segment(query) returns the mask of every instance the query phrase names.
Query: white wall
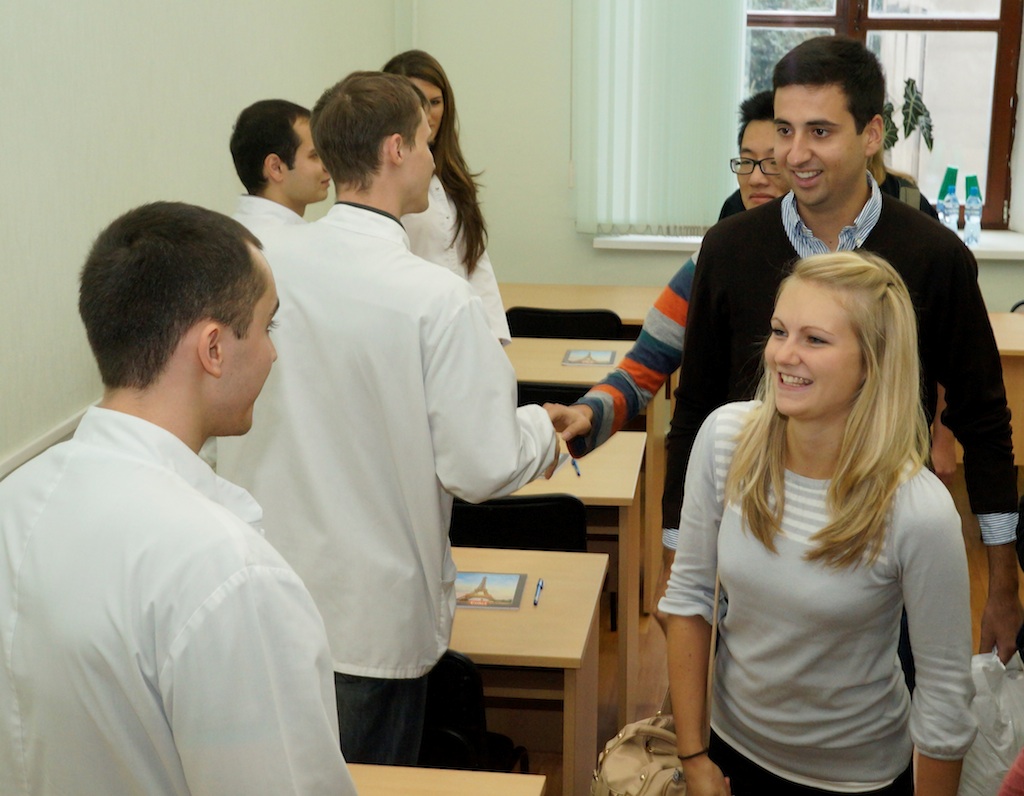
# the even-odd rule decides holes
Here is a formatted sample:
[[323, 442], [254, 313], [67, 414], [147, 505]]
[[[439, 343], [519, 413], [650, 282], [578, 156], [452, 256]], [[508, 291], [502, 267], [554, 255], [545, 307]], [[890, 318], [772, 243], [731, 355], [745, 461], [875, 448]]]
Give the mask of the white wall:
[[412, 45], [428, 51], [442, 63], [452, 83], [459, 110], [463, 151], [471, 168], [481, 172], [483, 209], [490, 233], [489, 252], [500, 280], [522, 282], [664, 284], [683, 262], [677, 255], [662, 253], [627, 253], [593, 250], [591, 237], [574, 232], [574, 198], [569, 186], [571, 95], [571, 0], [414, 0], [416, 23]]
[[[282, 95], [310, 106], [326, 86], [356, 68], [378, 68], [394, 52], [416, 45], [433, 53], [445, 65], [457, 94], [466, 156], [472, 168], [484, 171], [482, 198], [491, 233], [490, 249], [500, 280], [550, 283], [665, 284], [684, 258], [670, 253], [593, 250], [590, 237], [575, 233], [570, 180], [571, 0], [298, 0], [289, 4], [264, 0], [133, 0], [79, 0], [61, 4], [27, 1], [5, 4], [0, 40], [0, 140], [4, 144], [0, 231], [0, 477], [21, 452], [100, 396], [100, 387], [76, 312], [77, 274], [93, 236], [116, 215], [144, 201], [175, 198], [229, 212], [239, 190], [226, 145], [236, 112], [256, 99]], [[992, 310], [1008, 310], [1011, 297], [1024, 297], [1024, 262], [982, 265], [981, 286]], [[1024, 230], [1024, 203], [1018, 197], [1011, 224]], [[1014, 154], [1014, 173], [1024, 176], [1024, 146]], [[259, 45], [275, 49], [272, 58], [260, 54]]]
[[280, 96], [311, 106], [323, 89], [355, 68], [379, 67], [393, 50], [396, 6], [392, 0], [304, 0], [287, 4], [270, 0], [76, 0], [64, 3], [27, 1], [5, 4], [0, 36], [0, 136], [4, 148], [0, 208], [0, 464], [100, 396], [100, 385], [77, 313], [77, 274], [93, 237], [117, 215], [143, 202], [160, 199], [182, 200], [229, 212], [241, 188], [232, 167], [227, 145], [234, 119], [244, 106], [258, 99]]

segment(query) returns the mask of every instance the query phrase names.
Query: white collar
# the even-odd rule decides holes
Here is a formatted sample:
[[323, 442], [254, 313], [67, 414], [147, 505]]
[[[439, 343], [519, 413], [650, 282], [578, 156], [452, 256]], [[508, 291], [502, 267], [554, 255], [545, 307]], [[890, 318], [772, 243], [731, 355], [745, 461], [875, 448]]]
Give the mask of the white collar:
[[165, 429], [141, 418], [118, 411], [97, 407], [90, 407], [83, 417], [74, 435], [75, 442], [109, 451], [114, 454], [138, 460], [174, 473], [204, 496], [221, 506], [262, 533], [263, 510], [246, 490], [220, 477], [178, 437]]
[[296, 225], [306, 223], [304, 218], [289, 208], [277, 202], [264, 197], [245, 194], [238, 197], [235, 215], [248, 215], [271, 216], [289, 225]]

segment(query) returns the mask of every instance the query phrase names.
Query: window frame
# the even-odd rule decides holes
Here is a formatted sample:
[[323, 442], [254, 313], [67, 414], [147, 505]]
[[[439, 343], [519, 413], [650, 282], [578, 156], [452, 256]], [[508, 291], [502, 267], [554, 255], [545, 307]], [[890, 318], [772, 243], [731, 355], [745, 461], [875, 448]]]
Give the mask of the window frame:
[[1008, 229], [1011, 192], [1010, 162], [1014, 139], [1017, 104], [1017, 84], [1024, 12], [1024, 4], [1019, 0], [1001, 0], [999, 17], [994, 19], [970, 19], [941, 17], [873, 18], [869, 15], [869, 0], [835, 0], [835, 14], [813, 13], [761, 13], [748, 11], [746, 17], [747, 28], [816, 28], [829, 27], [866, 45], [868, 34], [873, 31], [904, 31], [993, 32], [997, 34], [997, 41], [987, 173], [985, 186], [986, 198], [982, 221], [986, 229]]

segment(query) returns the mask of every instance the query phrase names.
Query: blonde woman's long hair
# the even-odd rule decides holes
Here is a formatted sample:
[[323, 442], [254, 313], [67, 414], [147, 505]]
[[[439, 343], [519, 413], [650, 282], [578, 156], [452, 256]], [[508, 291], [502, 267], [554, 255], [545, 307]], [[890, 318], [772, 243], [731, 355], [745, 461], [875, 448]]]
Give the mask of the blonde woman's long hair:
[[912, 175], [889, 168], [885, 163], [884, 158], [884, 150], [880, 147], [868, 161], [868, 169], [877, 182], [880, 186], [885, 182], [887, 175], [891, 174], [896, 177], [914, 187], [918, 187], [915, 179]]
[[[872, 563], [881, 552], [893, 499], [900, 484], [918, 472], [927, 461], [929, 445], [928, 429], [922, 404], [916, 318], [908, 291], [900, 275], [882, 258], [865, 252], [836, 252], [802, 259], [780, 286], [777, 296], [794, 280], [833, 290], [848, 314], [859, 343], [865, 375], [848, 416], [836, 467], [827, 490], [827, 507], [832, 521], [814, 535], [806, 557], [836, 568], [853, 568], [865, 560]], [[748, 528], [769, 550], [775, 551], [774, 537], [780, 530], [784, 507], [787, 418], [776, 410], [774, 380], [766, 367], [756, 395], [763, 403], [752, 412], [737, 438], [737, 446], [726, 482], [726, 500], [739, 505]]]

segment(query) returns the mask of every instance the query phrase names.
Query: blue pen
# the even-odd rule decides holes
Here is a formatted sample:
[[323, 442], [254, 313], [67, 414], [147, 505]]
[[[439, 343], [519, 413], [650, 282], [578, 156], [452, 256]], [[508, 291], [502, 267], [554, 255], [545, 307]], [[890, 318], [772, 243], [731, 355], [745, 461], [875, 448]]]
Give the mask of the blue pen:
[[542, 578], [538, 580], [535, 592], [533, 603], [534, 607], [538, 605], [542, 590], [544, 586], [544, 582]]
[[571, 461], [573, 468], [575, 471], [577, 476], [581, 478], [581, 472], [577, 460], [574, 458], [572, 458]]

